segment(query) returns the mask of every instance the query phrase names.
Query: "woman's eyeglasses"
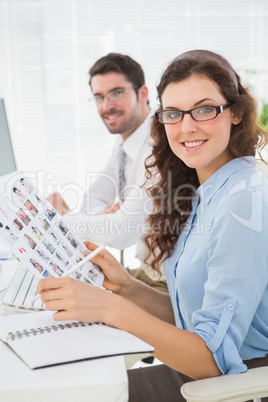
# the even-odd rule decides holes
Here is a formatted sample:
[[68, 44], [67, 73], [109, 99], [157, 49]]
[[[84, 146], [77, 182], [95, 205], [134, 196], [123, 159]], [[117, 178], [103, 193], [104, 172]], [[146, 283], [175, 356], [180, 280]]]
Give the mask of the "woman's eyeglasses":
[[233, 104], [233, 102], [229, 102], [220, 106], [210, 106], [206, 105], [189, 110], [185, 111], [178, 110], [176, 109], [159, 111], [155, 113], [155, 117], [160, 123], [165, 124], [175, 124], [181, 121], [185, 114], [190, 114], [194, 121], [206, 121], [214, 119], [221, 113], [223, 112]]

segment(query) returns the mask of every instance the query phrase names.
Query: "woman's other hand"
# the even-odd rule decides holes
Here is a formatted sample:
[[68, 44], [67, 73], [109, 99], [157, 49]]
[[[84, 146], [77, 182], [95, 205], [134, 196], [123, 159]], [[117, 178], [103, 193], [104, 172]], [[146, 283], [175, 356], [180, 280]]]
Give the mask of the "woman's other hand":
[[[105, 276], [104, 281], [102, 286], [108, 290], [110, 290], [117, 294], [122, 295], [127, 292], [127, 290], [131, 283], [133, 279], [118, 261], [110, 252], [105, 249], [96, 256], [90, 260], [93, 263], [98, 265], [102, 270]], [[95, 244], [85, 240], [85, 244], [89, 251], [94, 251], [98, 247]]]

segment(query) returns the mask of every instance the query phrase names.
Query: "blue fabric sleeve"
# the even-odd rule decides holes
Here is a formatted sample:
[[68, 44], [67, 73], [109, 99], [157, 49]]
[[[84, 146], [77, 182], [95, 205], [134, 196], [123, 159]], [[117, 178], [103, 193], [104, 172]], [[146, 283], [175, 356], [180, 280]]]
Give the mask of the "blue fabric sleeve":
[[234, 374], [244, 372], [247, 370], [247, 366], [243, 363], [233, 339], [228, 330], [236, 308], [236, 301], [230, 298], [224, 305], [217, 308], [223, 310], [219, 322], [211, 321], [203, 315], [201, 311], [195, 313], [195, 319], [198, 323], [195, 327], [193, 332], [200, 336], [204, 341], [213, 354], [214, 359], [222, 374]]
[[267, 250], [268, 228], [268, 210], [266, 201], [261, 193], [254, 194], [247, 189], [233, 194], [228, 203], [219, 203], [218, 213], [214, 219], [208, 251], [207, 271], [208, 275], [204, 290], [203, 307], [192, 314], [193, 331], [201, 337], [211, 351], [220, 370], [223, 374], [238, 373], [246, 371], [246, 366], [242, 363], [245, 358], [241, 352], [242, 347], [267, 285], [268, 272], [267, 268], [268, 254]]

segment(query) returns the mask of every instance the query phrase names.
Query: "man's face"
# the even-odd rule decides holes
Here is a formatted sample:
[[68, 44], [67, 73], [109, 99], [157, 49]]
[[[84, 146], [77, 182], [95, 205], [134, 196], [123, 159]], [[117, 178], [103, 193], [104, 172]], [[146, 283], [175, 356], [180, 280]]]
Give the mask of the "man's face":
[[[110, 72], [103, 75], [94, 75], [91, 81], [91, 86], [93, 95], [100, 95], [104, 96], [103, 102], [96, 107], [100, 116], [110, 133], [115, 134], [122, 134], [126, 139], [141, 123], [142, 115], [141, 104], [134, 89], [129, 89], [134, 86], [131, 82], [127, 81], [125, 75], [115, 72]], [[117, 89], [124, 89], [128, 89], [128, 90], [124, 92], [123, 96], [120, 100], [114, 101], [110, 101], [106, 95], [111, 91]]]

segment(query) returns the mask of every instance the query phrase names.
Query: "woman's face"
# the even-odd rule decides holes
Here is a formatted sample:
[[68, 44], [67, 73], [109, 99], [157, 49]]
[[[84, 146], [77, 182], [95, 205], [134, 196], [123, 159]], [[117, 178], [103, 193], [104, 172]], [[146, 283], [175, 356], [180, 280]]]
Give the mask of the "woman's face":
[[[189, 167], [196, 169], [199, 180], [201, 184], [205, 181], [217, 170], [231, 159], [227, 148], [229, 143], [231, 128], [232, 124], [238, 124], [240, 120], [232, 115], [230, 108], [221, 113], [213, 120], [199, 122], [192, 119], [191, 115], [185, 114], [181, 122], [171, 125], [165, 125], [166, 134], [171, 148], [175, 155], [179, 158]], [[219, 106], [228, 102], [220, 92], [216, 84], [203, 76], [192, 76], [181, 82], [169, 84], [164, 91], [162, 97], [162, 101], [163, 109], [176, 109], [184, 111], [203, 106]]]

